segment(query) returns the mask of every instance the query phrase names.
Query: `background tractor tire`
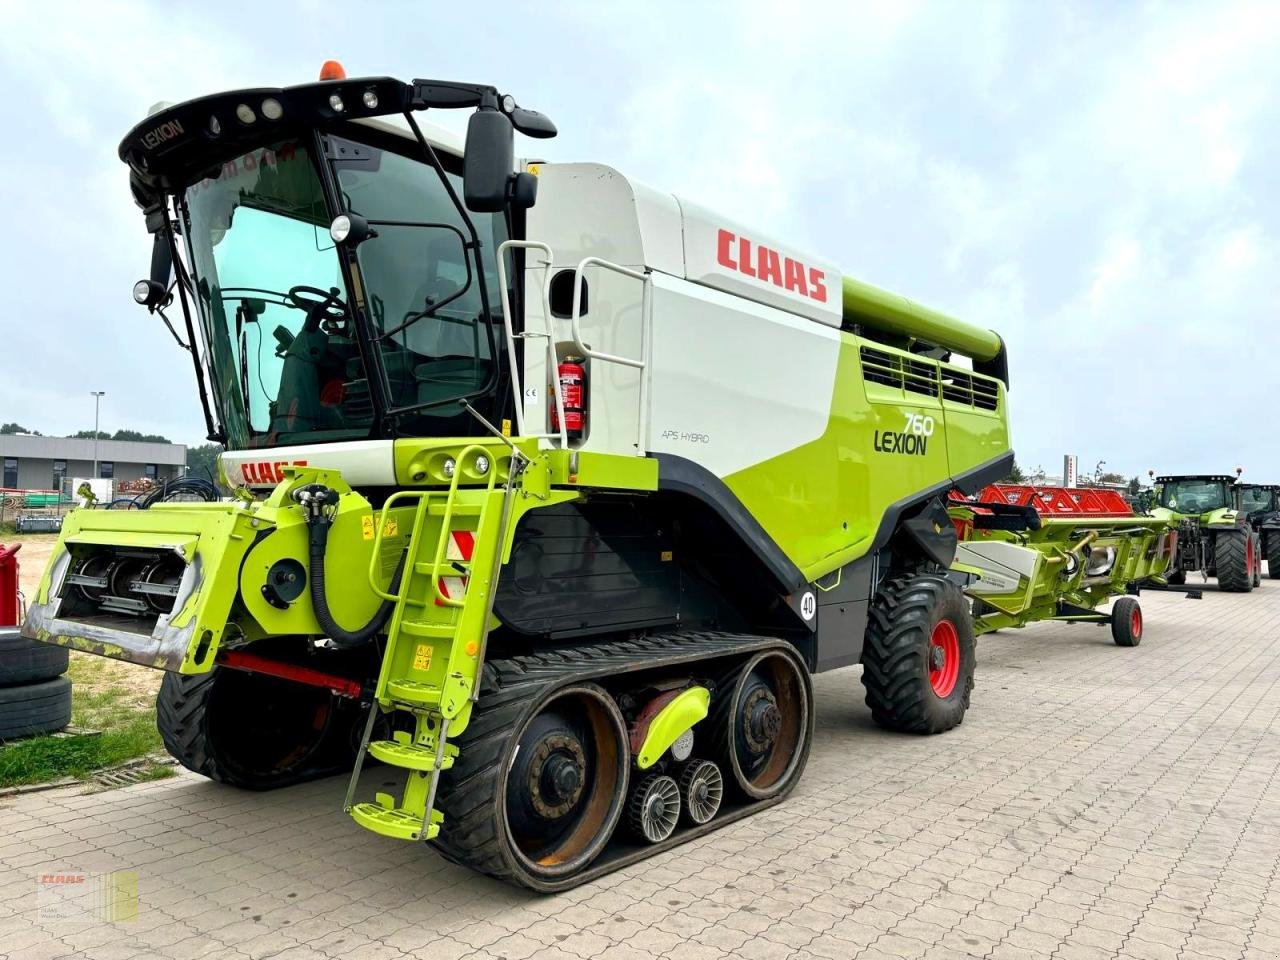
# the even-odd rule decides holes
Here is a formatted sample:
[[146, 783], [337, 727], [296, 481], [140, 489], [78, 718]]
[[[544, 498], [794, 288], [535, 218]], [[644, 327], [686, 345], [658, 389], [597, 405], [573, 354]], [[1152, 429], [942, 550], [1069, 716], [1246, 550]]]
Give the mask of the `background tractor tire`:
[[1171, 585], [1183, 585], [1186, 581], [1186, 572], [1182, 570], [1178, 570], [1168, 574], [1166, 577], [1166, 582]]
[[1111, 630], [1115, 644], [1119, 646], [1134, 647], [1140, 644], [1144, 631], [1144, 624], [1140, 606], [1137, 600], [1132, 597], [1125, 596], [1117, 599], [1111, 608]]
[[0, 741], [54, 732], [68, 726], [71, 718], [71, 683], [66, 677], [59, 677], [38, 682], [9, 687], [0, 688]]
[[1268, 574], [1271, 579], [1280, 579], [1280, 531], [1271, 531], [1267, 539], [1267, 552]]
[[16, 628], [11, 631], [0, 627], [0, 687], [31, 683], [58, 677], [67, 671], [68, 663], [68, 648], [24, 639], [19, 635]]
[[356, 703], [340, 698], [323, 689], [259, 674], [216, 667], [208, 673], [195, 675], [165, 673], [157, 699], [157, 727], [167, 751], [187, 769], [221, 783], [252, 790], [273, 789], [349, 770], [353, 762], [360, 721], [366, 716]]
[[960, 589], [944, 577], [932, 574], [897, 578], [886, 583], [873, 600], [864, 644], [862, 681], [874, 721], [887, 730], [925, 734], [940, 733], [961, 724], [970, 701], [976, 657], [976, 644], [968, 605]]
[[1246, 529], [1238, 528], [1234, 530], [1223, 530], [1216, 535], [1214, 545], [1214, 553], [1216, 572], [1219, 588], [1228, 592], [1248, 592], [1253, 589], [1254, 543], [1252, 532]]

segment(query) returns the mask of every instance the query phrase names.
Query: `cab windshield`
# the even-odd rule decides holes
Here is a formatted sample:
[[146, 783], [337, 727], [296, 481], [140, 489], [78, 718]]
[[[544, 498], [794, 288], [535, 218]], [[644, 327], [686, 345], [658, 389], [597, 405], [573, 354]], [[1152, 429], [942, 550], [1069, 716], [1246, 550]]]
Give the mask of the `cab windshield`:
[[[439, 405], [486, 390], [495, 376], [495, 320], [483, 306], [475, 257], [468, 249], [469, 231], [433, 167], [382, 145], [329, 135], [325, 145], [345, 208], [373, 222], [370, 237], [358, 246], [354, 268], [362, 310], [352, 309], [338, 249], [328, 233], [331, 218], [310, 141], [285, 140], [248, 152], [187, 189], [182, 204], [197, 303], [206, 337], [215, 405], [232, 449], [370, 437], [381, 412], [402, 412], [391, 420], [397, 432], [418, 435], [457, 431], [457, 406], [441, 411]], [[483, 251], [482, 270], [492, 274], [493, 252], [506, 235], [501, 216], [474, 216]], [[461, 178], [445, 173], [461, 193]], [[497, 295], [496, 279], [488, 277], [489, 291]]]
[[1242, 508], [1246, 513], [1263, 512], [1268, 512], [1275, 509], [1275, 493], [1271, 488], [1263, 487], [1245, 487], [1242, 492]]
[[1226, 507], [1229, 503], [1226, 484], [1222, 481], [1210, 480], [1184, 479], [1166, 482], [1162, 487], [1160, 494], [1159, 505], [1184, 514], [1199, 514]]

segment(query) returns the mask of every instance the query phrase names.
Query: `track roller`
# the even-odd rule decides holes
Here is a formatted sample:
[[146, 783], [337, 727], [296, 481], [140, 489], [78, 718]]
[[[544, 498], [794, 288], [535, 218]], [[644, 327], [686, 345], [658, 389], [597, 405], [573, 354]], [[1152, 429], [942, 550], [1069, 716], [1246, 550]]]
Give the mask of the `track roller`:
[[701, 825], [710, 821], [719, 810], [723, 796], [723, 778], [718, 766], [713, 761], [693, 759], [687, 762], [681, 770], [679, 778], [680, 795], [682, 802], [682, 820], [688, 825]]
[[628, 826], [636, 837], [652, 844], [659, 843], [670, 837], [680, 819], [681, 805], [681, 791], [675, 780], [668, 775], [653, 775], [644, 779], [634, 788], [628, 807]]

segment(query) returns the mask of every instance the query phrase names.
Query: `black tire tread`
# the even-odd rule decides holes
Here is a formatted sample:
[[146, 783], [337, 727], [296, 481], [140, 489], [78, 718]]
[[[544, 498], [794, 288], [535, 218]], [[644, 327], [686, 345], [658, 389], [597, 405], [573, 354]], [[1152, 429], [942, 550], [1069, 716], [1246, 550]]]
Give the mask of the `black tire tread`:
[[0, 628], [0, 687], [16, 686], [55, 678], [63, 675], [68, 668], [69, 656], [67, 648], [22, 638], [15, 629]]
[[1268, 576], [1272, 579], [1280, 579], [1280, 530], [1269, 530], [1267, 538], [1267, 551], [1266, 556], [1268, 567]]
[[1114, 642], [1117, 646], [1130, 647], [1137, 647], [1141, 642], [1142, 637], [1141, 633], [1135, 636], [1132, 631], [1131, 617], [1134, 608], [1138, 606], [1138, 601], [1132, 597], [1125, 596], [1117, 599], [1113, 605], [1111, 612], [1111, 630]]
[[[878, 592], [871, 605], [864, 644], [862, 682], [866, 692], [866, 702], [877, 725], [895, 731], [921, 734], [940, 733], [959, 724], [968, 708], [973, 687], [974, 639], [969, 607], [959, 589], [942, 575], [927, 574], [890, 579]], [[951, 617], [960, 635], [962, 665], [957, 684], [960, 689], [958, 714], [945, 717], [931, 707], [937, 700], [930, 686], [924, 660], [926, 643], [920, 643], [919, 630], [931, 621], [931, 609], [943, 602], [954, 606], [956, 613]]]
[[0, 741], [54, 732], [70, 724], [72, 705], [72, 688], [70, 680], [64, 677], [57, 678], [16, 686], [0, 688]]
[[1253, 571], [1248, 569], [1246, 544], [1252, 535], [1247, 529], [1238, 528], [1234, 530], [1223, 530], [1216, 535], [1214, 545], [1214, 556], [1218, 585], [1221, 590], [1229, 592], [1249, 592], [1253, 587]]

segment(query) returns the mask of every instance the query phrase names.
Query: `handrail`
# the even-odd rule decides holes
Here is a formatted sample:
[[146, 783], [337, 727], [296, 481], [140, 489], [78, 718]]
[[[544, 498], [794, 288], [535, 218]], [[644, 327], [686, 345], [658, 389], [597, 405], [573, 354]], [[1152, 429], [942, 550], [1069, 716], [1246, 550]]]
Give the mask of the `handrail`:
[[[462, 598], [449, 598], [440, 589], [440, 568], [443, 564], [451, 528], [458, 487], [467, 457], [486, 456], [491, 460], [487, 475], [486, 492], [491, 493], [494, 488], [498, 472], [497, 458], [489, 447], [478, 444], [470, 444], [462, 449], [455, 459], [455, 469], [445, 496], [445, 506], [442, 512], [440, 529], [433, 555], [430, 596], [448, 606], [460, 607], [465, 604]], [[412, 548], [421, 532], [431, 497], [442, 492], [438, 490], [402, 490], [389, 495], [378, 513], [368, 571], [369, 583], [374, 593], [382, 599], [398, 603], [404, 599], [412, 574], [401, 576], [401, 594], [391, 594], [378, 587], [375, 571], [381, 552], [381, 546], [390, 508], [398, 501], [417, 497], [418, 503], [408, 548]]]
[[[597, 257], [587, 257], [580, 261], [575, 271], [574, 292], [570, 321], [574, 346], [586, 357], [609, 363], [617, 364], [640, 370], [640, 390], [636, 448], [638, 455], [645, 456], [648, 421], [648, 400], [649, 386], [648, 361], [651, 348], [651, 280], [649, 275]], [[639, 281], [642, 289], [641, 306], [641, 355], [638, 359], [595, 351], [583, 342], [580, 328], [582, 295], [585, 271], [588, 266], [596, 266]]]
[[[518, 435], [544, 439], [559, 439], [561, 448], [568, 448], [568, 440], [562, 393], [557, 372], [558, 361], [551, 324], [550, 297], [551, 269], [553, 265], [553, 253], [549, 245], [536, 241], [506, 240], [497, 249], [497, 270], [502, 299], [503, 322], [509, 362]], [[543, 318], [546, 328], [546, 333], [523, 333], [525, 337], [536, 336], [546, 338], [547, 359], [559, 426], [558, 433], [526, 434], [524, 419], [524, 396], [516, 353], [515, 338], [511, 315], [509, 287], [507, 280], [505, 254], [510, 249], [534, 249], [544, 252], [542, 298]]]

